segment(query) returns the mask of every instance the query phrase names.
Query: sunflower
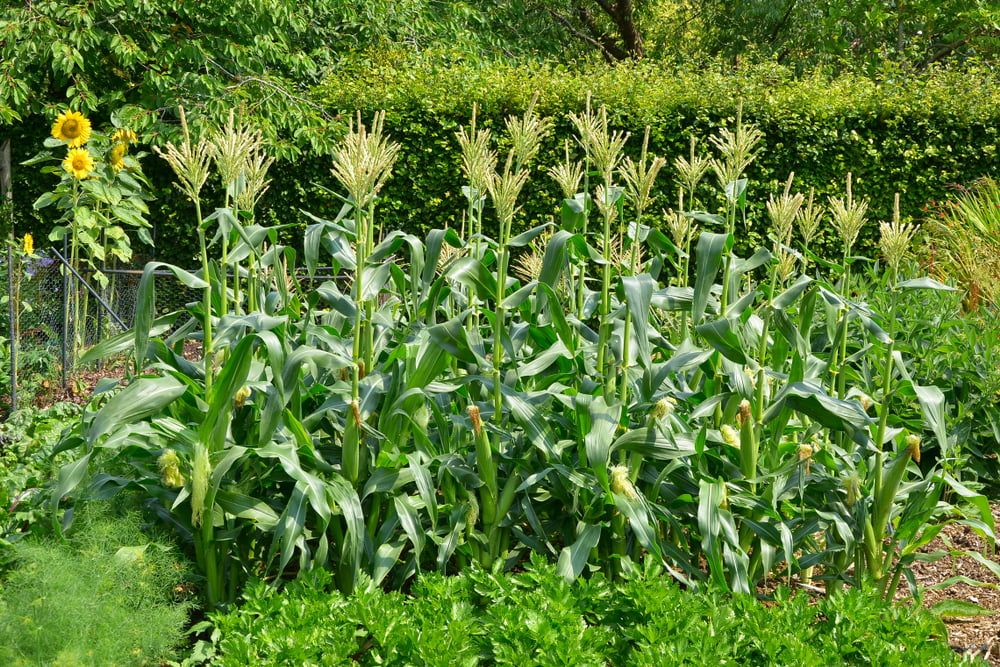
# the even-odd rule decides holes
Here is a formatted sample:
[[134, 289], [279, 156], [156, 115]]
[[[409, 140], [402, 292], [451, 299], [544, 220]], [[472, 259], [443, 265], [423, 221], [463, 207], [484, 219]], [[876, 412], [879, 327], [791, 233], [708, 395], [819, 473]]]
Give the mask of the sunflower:
[[67, 111], [58, 116], [52, 128], [52, 136], [57, 139], [66, 142], [70, 148], [78, 148], [89, 140], [91, 133], [91, 122], [79, 112]]
[[34, 244], [33, 237], [30, 233], [26, 233], [23, 238], [23, 253], [29, 256], [33, 254], [34, 248]]
[[124, 128], [118, 128], [113, 134], [111, 139], [115, 142], [125, 144], [134, 144], [138, 141], [136, 133], [133, 130]]
[[76, 148], [69, 151], [62, 164], [65, 171], [69, 173], [76, 179], [81, 180], [87, 177], [94, 170], [94, 162], [88, 150], [80, 148]]
[[115, 173], [119, 172], [125, 165], [124, 159], [126, 152], [127, 145], [124, 143], [116, 143], [110, 152], [109, 159], [109, 163]]

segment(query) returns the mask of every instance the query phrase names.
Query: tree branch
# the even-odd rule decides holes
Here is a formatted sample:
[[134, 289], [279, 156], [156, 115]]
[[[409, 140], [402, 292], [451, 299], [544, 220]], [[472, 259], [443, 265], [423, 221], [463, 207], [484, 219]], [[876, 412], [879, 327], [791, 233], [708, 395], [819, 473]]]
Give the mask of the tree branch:
[[612, 37], [603, 32], [597, 24], [593, 16], [587, 8], [577, 5], [576, 8], [577, 17], [586, 29], [599, 44], [608, 60], [624, 60], [629, 57], [629, 53], [616, 43]]

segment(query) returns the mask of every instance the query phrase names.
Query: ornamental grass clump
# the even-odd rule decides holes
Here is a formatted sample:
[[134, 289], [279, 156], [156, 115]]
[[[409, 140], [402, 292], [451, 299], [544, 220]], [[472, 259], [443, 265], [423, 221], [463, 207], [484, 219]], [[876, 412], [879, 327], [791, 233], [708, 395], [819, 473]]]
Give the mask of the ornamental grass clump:
[[[333, 175], [345, 204], [335, 220], [312, 219], [299, 252], [283, 245], [276, 229], [234, 234], [232, 256], [257, 258], [256, 307], [245, 290], [225, 315], [214, 300], [154, 321], [151, 297], [142, 299], [135, 330], [108, 347], [133, 348], [136, 372], [127, 385], [101, 394], [60, 447], [75, 454], [50, 502], [56, 507], [89, 488], [105, 493], [122, 479], [140, 489], [196, 553], [209, 605], [224, 605], [252, 575], [277, 580], [308, 569], [329, 568], [341, 590], [404, 587], [421, 572], [515, 568], [532, 556], [550, 559], [565, 580], [601, 573], [615, 579], [652, 567], [693, 588], [708, 585], [749, 595], [776, 577], [821, 582], [830, 590], [850, 584], [892, 599], [919, 551], [948, 520], [967, 520], [991, 539], [994, 522], [982, 499], [930, 454], [953, 455], [942, 391], [905, 374], [907, 360], [893, 341], [897, 312], [877, 313], [848, 288], [851, 245], [867, 214], [852, 192], [833, 201], [830, 215], [789, 181], [770, 198], [771, 242], [744, 257], [736, 252], [737, 217], [744, 215], [760, 132], [741, 118], [712, 140], [721, 195], [720, 211], [690, 210], [705, 174], [689, 174], [663, 227], [649, 214], [664, 162], [589, 106], [571, 120], [578, 135], [553, 175], [561, 192], [556, 219], [515, 234], [523, 193], [534, 185], [532, 156], [551, 126], [533, 107], [509, 121], [500, 140], [473, 123], [458, 132], [454, 162], [463, 172], [468, 217], [462, 230], [439, 228], [420, 238], [375, 217], [378, 192], [390, 177], [399, 151], [377, 113], [369, 128], [358, 117], [334, 152]], [[894, 293], [944, 287], [931, 279], [910, 280], [904, 254], [913, 232], [897, 218], [883, 228]], [[809, 244], [830, 224], [844, 229], [845, 265], [804, 267]], [[208, 326], [216, 327], [214, 360], [197, 364], [180, 355], [185, 340], [208, 341]], [[171, 267], [177, 276], [203, 287], [221, 268], [211, 257], [201, 279]], [[211, 215], [236, 228], [243, 218], [224, 206]], [[916, 446], [906, 430], [922, 423], [924, 441]], [[485, 234], [485, 216], [495, 219], [498, 239]]]
[[984, 178], [956, 194], [954, 198], [937, 206], [928, 224], [923, 253], [935, 274], [943, 279], [955, 281], [966, 290], [965, 305], [967, 311], [977, 311], [981, 303], [994, 304], [1000, 302], [1000, 212], [1000, 182], [992, 178]]

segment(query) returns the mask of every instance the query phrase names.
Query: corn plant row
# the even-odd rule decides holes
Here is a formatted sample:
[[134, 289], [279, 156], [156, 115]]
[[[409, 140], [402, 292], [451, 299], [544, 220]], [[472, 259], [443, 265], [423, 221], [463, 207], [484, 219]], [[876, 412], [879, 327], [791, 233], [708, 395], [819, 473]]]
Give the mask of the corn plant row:
[[[183, 310], [154, 320], [153, 263], [144, 272], [134, 330], [91, 349], [89, 359], [134, 350], [135, 374], [125, 386], [101, 389], [59, 449], [80, 454], [60, 473], [53, 510], [69, 496], [139, 489], [156, 512], [194, 547], [209, 605], [231, 602], [249, 576], [279, 578], [307, 568], [330, 568], [345, 592], [363, 580], [397, 587], [420, 571], [452, 572], [472, 565], [509, 569], [536, 553], [550, 557], [569, 580], [600, 570], [614, 577], [657, 567], [684, 584], [751, 593], [770, 579], [833, 589], [848, 585], [874, 589], [891, 599], [923, 546], [949, 521], [961, 521], [993, 540], [992, 518], [984, 498], [941, 467], [956, 458], [940, 389], [915, 384], [893, 342], [895, 312], [873, 313], [852, 270], [854, 241], [868, 221], [867, 204], [848, 183], [844, 196], [824, 203], [795, 190], [794, 176], [768, 202], [770, 244], [743, 258], [732, 250], [746, 216], [747, 178], [762, 135], [740, 120], [674, 162], [679, 196], [661, 216], [650, 192], [667, 163], [643, 147], [638, 160], [622, 157], [630, 135], [610, 131], [605, 108], [571, 116], [578, 135], [566, 141], [565, 163], [549, 171], [563, 193], [555, 221], [512, 236], [521, 191], [531, 182], [533, 158], [551, 123], [533, 112], [509, 119], [500, 140], [474, 119], [457, 133], [467, 207], [462, 229], [437, 229], [420, 239], [378, 217], [378, 194], [399, 155], [379, 113], [367, 127], [359, 116], [333, 155], [333, 172], [344, 202], [336, 220], [313, 219], [296, 251], [253, 217], [270, 165], [257, 134], [231, 124], [196, 140], [184, 123], [184, 141], [163, 151], [194, 209], [203, 265], [198, 273], [167, 267], [204, 297]], [[881, 224], [883, 260], [895, 294], [912, 289], [951, 290], [933, 279], [905, 277], [912, 227], [896, 217]], [[808, 245], [823, 224], [836, 227], [845, 245], [842, 263], [820, 265]], [[222, 206], [203, 218], [202, 188], [214, 171], [225, 194]], [[923, 425], [888, 413], [889, 397], [918, 409]], [[484, 235], [484, 217], [496, 216], [500, 238]], [[319, 283], [319, 266], [333, 266], [336, 277]], [[183, 354], [190, 340], [202, 347], [194, 361]], [[925, 444], [915, 432], [927, 429], [936, 437]]]

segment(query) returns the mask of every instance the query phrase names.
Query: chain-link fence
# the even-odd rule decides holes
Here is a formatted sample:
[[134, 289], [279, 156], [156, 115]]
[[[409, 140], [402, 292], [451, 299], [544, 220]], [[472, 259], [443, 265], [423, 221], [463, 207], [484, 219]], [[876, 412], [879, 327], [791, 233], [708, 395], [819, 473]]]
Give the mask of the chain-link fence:
[[[115, 375], [122, 360], [111, 359], [89, 364], [80, 362], [84, 351], [102, 340], [125, 331], [130, 324], [115, 311], [110, 301], [112, 282], [102, 286], [93, 276], [82, 275], [69, 267], [59, 249], [51, 248], [25, 255], [21, 253], [7, 253], [3, 259], [6, 284], [3, 370], [8, 381], [2, 394], [2, 406], [7, 409], [82, 395], [97, 375]], [[123, 293], [134, 295], [134, 287], [128, 285]]]
[[[7, 278], [7, 298], [14, 307], [5, 307], [0, 330], [0, 371], [7, 381], [0, 393], [0, 414], [15, 404], [22, 406], [65, 398], [86, 397], [98, 378], [119, 376], [123, 373], [127, 356], [82, 363], [83, 354], [92, 346], [131, 327], [136, 314], [138, 291], [143, 272], [140, 268], [104, 268], [99, 274], [93, 270], [74, 271], [64, 260], [64, 249], [50, 248], [26, 256], [18, 252], [0, 257], [0, 275]], [[155, 271], [155, 313], [159, 315], [180, 309], [202, 298], [201, 291], [184, 286], [171, 271]], [[311, 278], [303, 273], [296, 273], [296, 279], [306, 290], [334, 277], [331, 269], [320, 267]]]

